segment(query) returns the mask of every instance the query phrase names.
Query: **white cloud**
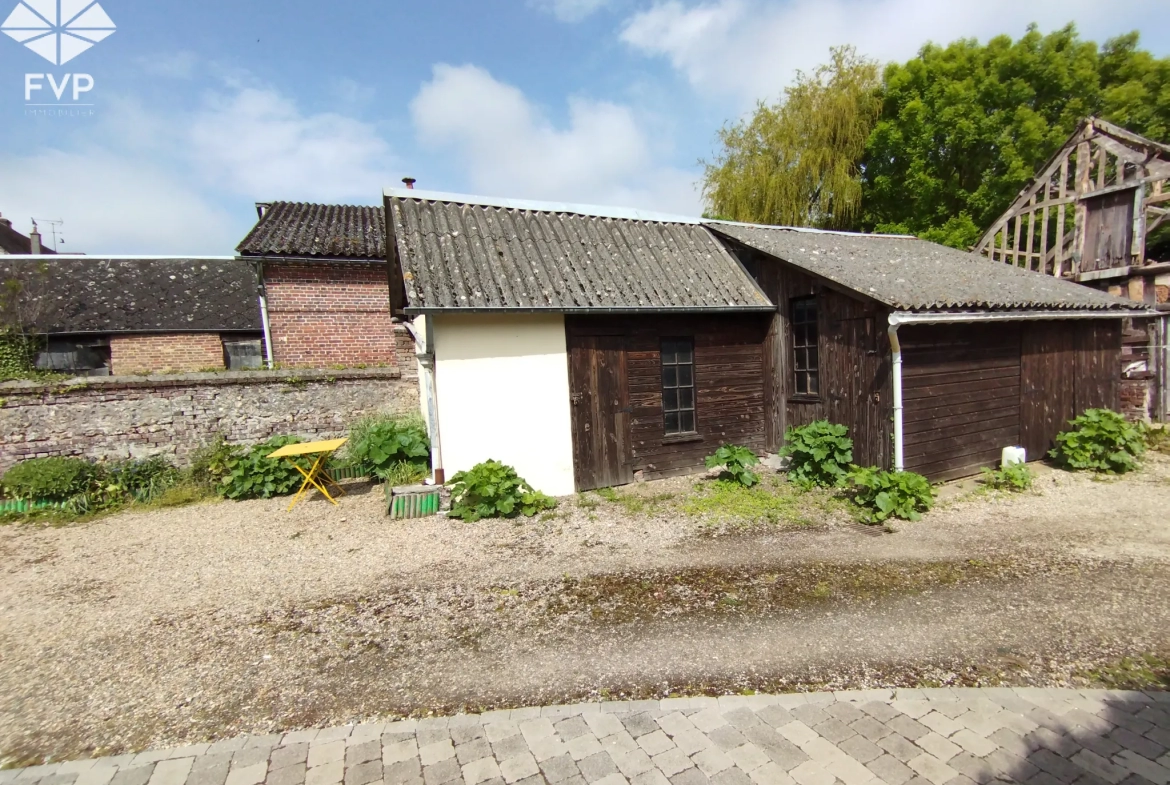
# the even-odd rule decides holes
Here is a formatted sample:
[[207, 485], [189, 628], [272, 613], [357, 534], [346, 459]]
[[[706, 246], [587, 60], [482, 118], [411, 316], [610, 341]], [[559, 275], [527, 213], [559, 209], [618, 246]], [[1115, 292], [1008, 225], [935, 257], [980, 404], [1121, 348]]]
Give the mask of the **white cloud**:
[[830, 45], [854, 44], [860, 52], [883, 61], [909, 59], [928, 39], [943, 44], [964, 36], [985, 39], [1003, 33], [1019, 36], [1030, 22], [1037, 22], [1045, 32], [1075, 21], [1084, 36], [1097, 40], [1146, 26], [1162, 4], [1157, 0], [1134, 0], [1104, 4], [1091, 0], [945, 0], [798, 0], [783, 3], [764, 0], [719, 0], [698, 4], [667, 0], [627, 19], [620, 38], [633, 48], [647, 55], [666, 57], [701, 93], [732, 96], [742, 103], [778, 97], [797, 69], [810, 70], [827, 59]]
[[140, 157], [120, 155], [94, 149], [69, 152], [48, 148], [26, 156], [0, 158], [0, 168], [5, 174], [4, 213], [23, 234], [28, 232], [31, 217], [63, 219], [62, 235], [67, 241], [57, 249], [61, 252], [231, 255], [240, 238], [235, 220], [187, 185], [181, 176], [146, 163]]
[[435, 66], [432, 80], [424, 84], [410, 106], [420, 143], [452, 149], [465, 162], [470, 183], [478, 192], [526, 198], [625, 205], [693, 214], [699, 209], [699, 198], [693, 186], [694, 175], [660, 164], [658, 151], [629, 107], [581, 98], [569, 98], [567, 127], [557, 128], [516, 87], [495, 80], [486, 70], [470, 65], [458, 67], [442, 64]]
[[610, 0], [529, 0], [530, 5], [553, 15], [562, 22], [579, 22], [609, 4]]
[[370, 124], [336, 113], [305, 114], [276, 90], [233, 84], [205, 97], [201, 103], [181, 109], [159, 109], [125, 97], [108, 97], [96, 122], [75, 136], [22, 155], [0, 155], [0, 171], [4, 171], [3, 213], [26, 231], [30, 216], [64, 219], [65, 249], [91, 253], [230, 254], [256, 218], [247, 203], [271, 199], [376, 202], [388, 177], [389, 147]]
[[304, 115], [292, 101], [273, 90], [242, 86], [231, 93], [211, 95], [193, 118], [189, 133], [194, 161], [210, 182], [256, 199], [298, 199], [325, 201], [350, 199], [371, 200], [389, 176], [390, 148], [370, 124], [335, 113]]

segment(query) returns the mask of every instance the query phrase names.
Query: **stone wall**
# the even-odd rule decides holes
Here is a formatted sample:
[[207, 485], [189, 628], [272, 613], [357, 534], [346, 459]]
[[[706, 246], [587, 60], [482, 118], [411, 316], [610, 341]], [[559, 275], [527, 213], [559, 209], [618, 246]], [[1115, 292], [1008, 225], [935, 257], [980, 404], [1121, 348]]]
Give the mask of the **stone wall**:
[[335, 364], [396, 367], [397, 347], [389, 307], [389, 291], [385, 264], [341, 263], [302, 263], [265, 261], [264, 279], [273, 344], [274, 361], [283, 366], [324, 368]]
[[110, 373], [116, 375], [136, 374], [158, 372], [194, 372], [224, 368], [223, 345], [219, 333], [172, 333], [170, 334], [117, 335], [110, 337]]
[[231, 443], [255, 443], [277, 434], [293, 434], [308, 438], [332, 438], [343, 435], [350, 422], [364, 415], [379, 412], [418, 413], [418, 381], [401, 378], [397, 368], [337, 371], [224, 372], [169, 376], [81, 378], [58, 384], [0, 383], [0, 473], [21, 459], [50, 456], [79, 456], [97, 459], [166, 455], [182, 465], [195, 450], [221, 434]]

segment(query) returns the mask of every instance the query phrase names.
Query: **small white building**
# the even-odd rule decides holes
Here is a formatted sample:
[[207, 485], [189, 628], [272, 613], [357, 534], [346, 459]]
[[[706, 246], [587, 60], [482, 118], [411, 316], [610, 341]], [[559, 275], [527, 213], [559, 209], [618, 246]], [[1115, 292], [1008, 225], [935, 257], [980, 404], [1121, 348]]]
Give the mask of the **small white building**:
[[[714, 392], [717, 374], [695, 374], [695, 366], [718, 361], [724, 352], [715, 344], [695, 346], [695, 327], [721, 324], [698, 341], [718, 335], [748, 347], [748, 373], [759, 377], [760, 345], [774, 308], [734, 256], [696, 220], [600, 207], [488, 199], [390, 188], [385, 193], [392, 306], [399, 317], [411, 320], [420, 358], [423, 405], [446, 479], [488, 458], [511, 465], [537, 489], [555, 496], [632, 481], [635, 470], [651, 476], [692, 471], [727, 438], [762, 445], [762, 425], [747, 409], [761, 404], [762, 386], [744, 392], [753, 401], [741, 412], [731, 405], [731, 430], [717, 405], [704, 406], [704, 377]], [[691, 353], [674, 355], [664, 402], [660, 349], [663, 342]], [[630, 354], [645, 342], [645, 354]]]

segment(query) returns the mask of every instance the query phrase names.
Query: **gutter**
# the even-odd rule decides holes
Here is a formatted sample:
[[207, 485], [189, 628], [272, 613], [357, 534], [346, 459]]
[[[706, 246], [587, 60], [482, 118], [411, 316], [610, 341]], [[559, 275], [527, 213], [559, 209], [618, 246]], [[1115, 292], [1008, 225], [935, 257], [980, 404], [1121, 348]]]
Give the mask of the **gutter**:
[[420, 378], [423, 396], [427, 410], [431, 451], [431, 463], [433, 472], [432, 483], [440, 486], [445, 484], [445, 473], [442, 457], [439, 419], [438, 415], [435, 355], [433, 346], [434, 336], [432, 319], [424, 319], [424, 326], [422, 336], [411, 322], [401, 322], [414, 338], [416, 347], [416, 357], [422, 371]]
[[904, 445], [903, 422], [904, 411], [902, 374], [903, 360], [898, 330], [903, 324], [930, 324], [1089, 319], [1113, 319], [1158, 316], [1155, 310], [1131, 310], [1091, 311], [1035, 311], [919, 313], [896, 311], [888, 315], [888, 333], [892, 354], [892, 373], [894, 420], [894, 471], [904, 471]]
[[426, 315], [442, 313], [463, 314], [487, 314], [492, 313], [515, 314], [633, 315], [720, 313], [776, 313], [776, 306], [770, 305], [715, 306], [624, 307], [556, 306], [532, 307], [528, 306], [516, 307], [499, 306], [493, 307], [410, 307], [403, 309], [406, 315]]
[[254, 265], [257, 272], [258, 286], [258, 294], [264, 339], [266, 365], [269, 370], [273, 369], [274, 365], [273, 359], [272, 338], [263, 274], [263, 260], [258, 260]]

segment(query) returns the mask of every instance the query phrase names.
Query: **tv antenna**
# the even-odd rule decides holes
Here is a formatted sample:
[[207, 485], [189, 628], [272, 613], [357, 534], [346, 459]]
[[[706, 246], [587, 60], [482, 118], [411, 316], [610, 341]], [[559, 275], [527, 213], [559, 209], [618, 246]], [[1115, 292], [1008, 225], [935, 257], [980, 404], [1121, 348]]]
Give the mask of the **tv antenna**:
[[52, 250], [57, 253], [58, 242], [64, 244], [63, 236], [59, 238], [58, 227], [63, 226], [63, 220], [59, 219], [40, 219], [32, 218], [34, 227], [36, 229], [39, 223], [43, 223], [49, 225], [49, 232], [52, 242]]

